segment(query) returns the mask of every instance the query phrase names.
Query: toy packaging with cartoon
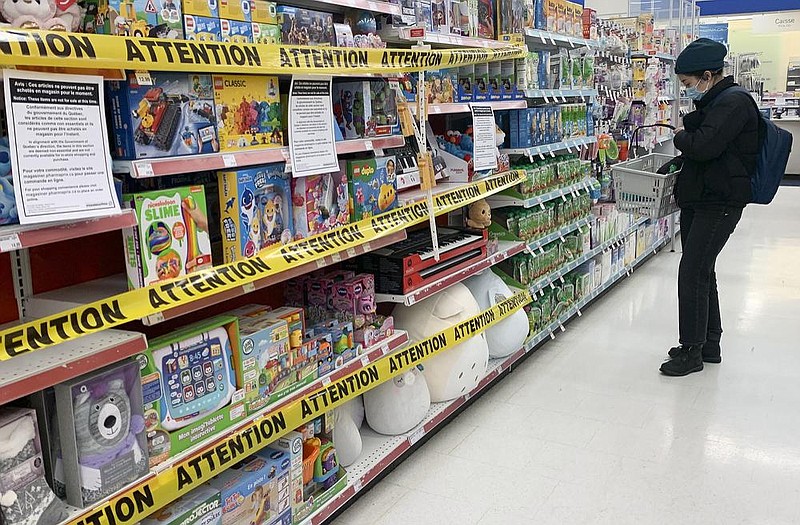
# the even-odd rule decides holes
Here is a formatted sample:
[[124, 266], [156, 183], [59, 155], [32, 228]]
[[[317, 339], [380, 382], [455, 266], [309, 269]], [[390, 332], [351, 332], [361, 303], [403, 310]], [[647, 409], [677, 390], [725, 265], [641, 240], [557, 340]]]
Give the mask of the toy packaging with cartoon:
[[0, 137], [0, 225], [15, 224], [19, 221], [14, 192], [11, 160], [8, 137]]
[[241, 43], [253, 43], [252, 25], [251, 23], [237, 20], [220, 19], [222, 42]]
[[222, 525], [222, 504], [219, 491], [207, 485], [200, 485], [171, 503], [158, 510], [150, 516], [141, 521], [141, 525]]
[[136, 480], [148, 472], [148, 456], [143, 407], [142, 386], [139, 379], [139, 364], [133, 360], [127, 360], [74, 379], [55, 385], [56, 407], [61, 448], [61, 455], [55, 469], [56, 484], [64, 484], [68, 504], [81, 508], [91, 505]]
[[155, 282], [177, 277], [210, 267], [212, 262], [205, 196], [203, 186], [191, 186], [171, 189], [123, 195], [123, 206], [135, 210], [137, 225], [122, 231], [126, 255], [126, 265], [129, 289], [140, 288]]
[[350, 222], [348, 199], [348, 180], [344, 170], [339, 172], [292, 179], [292, 203], [294, 219], [295, 239], [307, 237]]
[[244, 417], [243, 390], [237, 388], [233, 364], [233, 354], [239, 352], [238, 319], [231, 316], [218, 316], [179, 329], [163, 336], [152, 339], [147, 350], [138, 356], [141, 379], [150, 465], [154, 466], [198, 443], [212, 434], [219, 432]]
[[290, 182], [284, 171], [284, 164], [280, 163], [251, 168], [219, 172], [219, 198], [221, 209], [221, 221], [224, 263], [239, 259], [252, 256], [261, 250], [273, 244], [290, 242], [294, 236]]
[[122, 35], [126, 36], [183, 39], [183, 19], [180, 0], [97, 0], [97, 13], [95, 17], [95, 33], [100, 34]]
[[365, 97], [364, 103], [365, 137], [385, 136], [400, 133], [395, 94], [392, 90], [388, 80], [384, 79], [371, 80], [366, 83], [369, 88], [369, 97]]
[[350, 193], [350, 215], [353, 222], [386, 212], [396, 207], [397, 203], [396, 192], [396, 161], [394, 156], [381, 157], [347, 161], [347, 175]]
[[207, 41], [217, 42], [222, 41], [221, 24], [220, 19], [215, 17], [209, 17], [197, 15], [190, 15], [184, 15], [184, 31], [186, 40]]
[[336, 46], [336, 37], [332, 14], [308, 9], [279, 5], [277, 8], [278, 22], [281, 27], [283, 44], [304, 45], [317, 45]]
[[110, 108], [113, 141], [112, 155], [120, 159], [135, 159], [211, 153], [219, 151], [219, 143], [215, 127], [217, 117], [214, 108], [214, 96], [210, 75], [195, 73], [181, 73], [151, 72], [152, 85], [139, 85], [135, 72], [128, 72], [126, 81], [108, 81], [106, 90]]
[[222, 151], [239, 151], [283, 146], [280, 99], [278, 78], [274, 76], [234, 75], [213, 75], [214, 100], [216, 105], [218, 131]]
[[353, 82], [335, 82], [332, 87], [333, 109], [334, 117], [344, 139], [356, 139], [365, 137], [365, 99], [369, 99], [369, 89], [366, 83], [361, 81]]
[[0, 413], [0, 509], [6, 525], [49, 525], [59, 523], [68, 516], [66, 505], [55, 495], [46, 481], [43, 455], [50, 451], [42, 451], [42, 443], [37, 426], [37, 415], [32, 409], [22, 408], [2, 407]]

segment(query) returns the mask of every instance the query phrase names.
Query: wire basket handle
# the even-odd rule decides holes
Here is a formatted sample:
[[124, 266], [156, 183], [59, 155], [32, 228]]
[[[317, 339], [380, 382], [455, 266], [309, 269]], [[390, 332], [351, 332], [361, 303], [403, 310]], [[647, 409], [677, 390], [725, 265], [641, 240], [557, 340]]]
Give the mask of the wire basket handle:
[[637, 158], [637, 150], [640, 146], [638, 140], [638, 132], [643, 129], [648, 128], [660, 127], [664, 127], [674, 131], [676, 128], [673, 126], [668, 124], [656, 123], [657, 124], [643, 125], [635, 128], [632, 134], [633, 156], [634, 159]]

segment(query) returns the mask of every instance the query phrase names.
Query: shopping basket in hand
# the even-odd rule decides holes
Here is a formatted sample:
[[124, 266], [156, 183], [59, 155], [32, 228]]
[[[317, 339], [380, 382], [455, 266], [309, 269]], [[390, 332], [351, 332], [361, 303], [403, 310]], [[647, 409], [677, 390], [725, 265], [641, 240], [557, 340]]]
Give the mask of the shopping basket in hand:
[[[617, 209], [621, 211], [629, 212], [655, 219], [667, 216], [678, 210], [674, 195], [673, 189], [680, 172], [680, 168], [671, 173], [663, 174], [657, 172], [662, 166], [674, 158], [670, 155], [655, 153], [651, 153], [644, 156], [617, 164], [612, 167], [612, 172]], [[633, 143], [637, 144], [636, 140], [638, 132], [645, 127], [666, 127], [674, 129], [672, 126], [660, 124], [638, 127], [633, 133]], [[637, 151], [634, 145], [633, 152]]]

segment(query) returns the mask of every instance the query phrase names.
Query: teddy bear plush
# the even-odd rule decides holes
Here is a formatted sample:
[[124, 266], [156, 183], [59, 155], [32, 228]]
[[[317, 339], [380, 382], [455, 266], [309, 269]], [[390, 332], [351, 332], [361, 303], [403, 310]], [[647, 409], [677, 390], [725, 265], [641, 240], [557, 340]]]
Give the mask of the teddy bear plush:
[[76, 0], [35, 0], [31, 1], [5, 0], [0, 0], [0, 14], [11, 26], [26, 29], [43, 29], [48, 30], [73, 31], [78, 28], [81, 12]]
[[481, 199], [471, 204], [468, 206], [467, 226], [470, 228], [479, 229], [485, 229], [489, 227], [492, 221], [491, 208], [485, 199]]

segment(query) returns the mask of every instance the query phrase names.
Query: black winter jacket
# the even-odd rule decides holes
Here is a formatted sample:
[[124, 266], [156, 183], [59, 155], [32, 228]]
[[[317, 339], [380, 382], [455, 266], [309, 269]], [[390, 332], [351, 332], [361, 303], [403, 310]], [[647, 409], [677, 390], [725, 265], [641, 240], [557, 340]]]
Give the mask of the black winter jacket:
[[684, 162], [674, 191], [680, 208], [708, 205], [725, 205], [743, 207], [751, 200], [751, 176], [755, 172], [760, 145], [759, 138], [761, 119], [754, 101], [746, 93], [729, 93], [710, 106], [711, 102], [729, 88], [736, 85], [730, 75], [719, 82], [700, 100], [695, 102], [696, 110], [684, 117], [685, 130], [678, 132], [674, 139], [675, 147], [681, 151]]

